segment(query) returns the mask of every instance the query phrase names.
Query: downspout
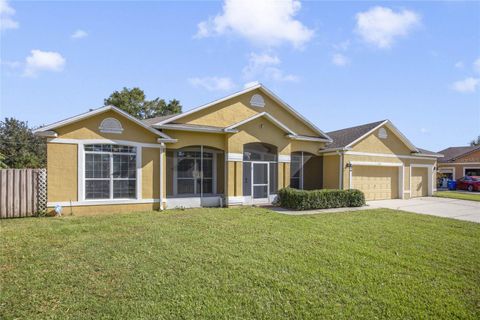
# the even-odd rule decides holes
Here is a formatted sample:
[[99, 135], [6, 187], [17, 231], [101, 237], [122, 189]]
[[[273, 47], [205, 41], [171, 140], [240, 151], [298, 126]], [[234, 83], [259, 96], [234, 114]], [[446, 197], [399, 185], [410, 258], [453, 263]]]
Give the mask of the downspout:
[[165, 147], [165, 143], [161, 143], [160, 148], [160, 159], [159, 163], [160, 167], [160, 176], [159, 195], [159, 200], [160, 202], [159, 207], [160, 211], [163, 211], [164, 210], [163, 205], [163, 155]]
[[344, 155], [342, 151], [337, 151], [337, 154], [338, 152], [340, 158], [339, 165], [339, 189], [341, 190], [345, 189], [343, 187], [343, 171], [344, 163], [343, 165], [344, 159]]

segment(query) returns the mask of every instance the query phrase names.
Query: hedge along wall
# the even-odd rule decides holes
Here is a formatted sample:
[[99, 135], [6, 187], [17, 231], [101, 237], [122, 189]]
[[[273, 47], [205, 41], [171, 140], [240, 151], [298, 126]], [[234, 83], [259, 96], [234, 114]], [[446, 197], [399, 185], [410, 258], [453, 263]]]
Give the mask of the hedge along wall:
[[359, 207], [365, 205], [365, 195], [359, 190], [354, 189], [346, 190], [326, 190], [328, 189], [306, 191], [308, 190], [300, 190], [289, 188], [284, 188], [278, 191], [278, 201], [280, 206], [284, 208], [299, 210], [320, 209], [350, 207]]

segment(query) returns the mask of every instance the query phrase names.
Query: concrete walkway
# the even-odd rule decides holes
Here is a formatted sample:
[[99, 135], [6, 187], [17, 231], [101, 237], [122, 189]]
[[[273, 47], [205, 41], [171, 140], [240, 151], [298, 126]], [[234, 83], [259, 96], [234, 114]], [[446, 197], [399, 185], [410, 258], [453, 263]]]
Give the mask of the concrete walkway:
[[480, 202], [434, 197], [423, 197], [406, 200], [399, 199], [389, 200], [369, 201], [367, 203], [370, 208], [387, 208], [412, 212], [420, 214], [424, 214], [450, 218], [480, 223]]

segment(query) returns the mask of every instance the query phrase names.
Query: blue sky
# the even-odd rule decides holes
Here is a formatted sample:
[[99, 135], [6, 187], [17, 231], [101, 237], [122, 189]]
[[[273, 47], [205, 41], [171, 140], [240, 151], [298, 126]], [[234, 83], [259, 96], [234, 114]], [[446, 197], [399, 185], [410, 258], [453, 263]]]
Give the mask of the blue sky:
[[480, 133], [480, 2], [430, 2], [305, 1], [263, 2], [230, 0], [224, 1], [167, 2], [74, 1], [34, 2], [0, 0], [1, 36], [1, 69], [0, 116], [26, 120], [33, 126], [50, 123], [101, 106], [105, 97], [115, 90], [137, 86], [144, 90], [149, 98], [179, 99], [187, 110], [242, 89], [247, 82], [260, 81], [325, 131], [333, 130], [388, 118], [417, 146], [437, 151], [449, 146], [466, 144]]

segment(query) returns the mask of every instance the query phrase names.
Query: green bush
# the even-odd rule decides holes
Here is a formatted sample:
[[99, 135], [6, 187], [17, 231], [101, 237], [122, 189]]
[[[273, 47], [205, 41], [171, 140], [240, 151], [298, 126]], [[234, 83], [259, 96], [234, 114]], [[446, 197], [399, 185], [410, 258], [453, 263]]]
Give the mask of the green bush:
[[327, 189], [306, 191], [308, 190], [300, 190], [289, 188], [284, 188], [278, 191], [278, 202], [281, 207], [285, 208], [298, 210], [321, 209], [348, 207], [359, 207], [365, 205], [365, 195], [359, 190], [354, 189], [348, 190], [333, 190]]

